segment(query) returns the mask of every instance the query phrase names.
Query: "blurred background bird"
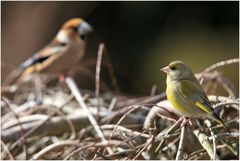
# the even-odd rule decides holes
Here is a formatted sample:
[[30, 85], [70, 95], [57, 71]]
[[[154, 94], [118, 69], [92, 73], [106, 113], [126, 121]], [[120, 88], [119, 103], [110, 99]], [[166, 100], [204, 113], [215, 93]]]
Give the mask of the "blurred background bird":
[[176, 110], [180, 112], [183, 116], [191, 118], [192, 117], [204, 117], [204, 118], [208, 117], [212, 118], [225, 127], [228, 132], [230, 132], [229, 130], [218, 115], [213, 111], [212, 105], [200, 84], [190, 68], [184, 63], [180, 61], [175, 61], [170, 63], [167, 67], [162, 68], [161, 71], [165, 72], [167, 75], [167, 87], [166, 91], [167, 97], [168, 99], [175, 108]]
[[53, 74], [58, 75], [67, 74], [69, 70], [75, 66], [83, 57], [85, 53], [87, 35], [94, 29], [87, 22], [80, 18], [72, 18], [63, 24], [63, 25], [55, 37], [51, 42], [38, 52], [28, 59], [21, 64], [18, 69], [14, 70], [5, 81], [4, 85], [7, 85], [20, 82], [30, 75], [35, 72], [40, 72]]

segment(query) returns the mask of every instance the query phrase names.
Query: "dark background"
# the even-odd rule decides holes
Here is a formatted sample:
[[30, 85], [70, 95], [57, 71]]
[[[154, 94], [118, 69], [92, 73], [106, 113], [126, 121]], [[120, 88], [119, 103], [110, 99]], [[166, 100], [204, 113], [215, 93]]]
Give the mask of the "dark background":
[[[187, 63], [196, 73], [219, 61], [239, 57], [239, 1], [223, 2], [165, 2], [162, 1], [158, 2], [1, 2], [1, 22], [2, 26], [1, 30], [2, 50], [2, 81], [7, 74], [34, 53], [43, 47], [54, 37], [58, 30], [65, 21], [74, 17], [82, 17], [94, 27], [94, 31], [88, 38], [87, 54], [85, 60], [97, 57], [98, 46], [100, 42], [105, 42], [109, 56], [113, 64], [121, 91], [129, 94], [142, 95], [149, 95], [153, 85], [157, 85], [158, 92], [163, 92], [165, 89], [165, 76], [158, 71], [170, 62], [176, 60], [181, 60]], [[239, 74], [239, 67], [235, 64], [219, 70], [230, 79], [238, 88]], [[78, 74], [76, 77], [80, 84], [81, 88], [95, 89], [95, 81]], [[109, 79], [106, 68], [103, 67], [101, 78], [109, 84]], [[94, 73], [95, 67], [93, 63], [92, 69]]]

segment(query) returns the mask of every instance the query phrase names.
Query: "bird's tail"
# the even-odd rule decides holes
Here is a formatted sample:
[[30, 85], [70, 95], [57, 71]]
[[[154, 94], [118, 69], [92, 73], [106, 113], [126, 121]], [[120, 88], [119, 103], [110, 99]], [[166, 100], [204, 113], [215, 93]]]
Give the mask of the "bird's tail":
[[224, 124], [223, 120], [214, 112], [213, 112], [212, 116], [216, 122], [217, 122], [223, 126], [226, 130], [227, 132], [231, 134], [231, 132], [228, 127]]
[[20, 68], [15, 69], [7, 75], [7, 76], [2, 85], [4, 87], [8, 87], [13, 85], [16, 84], [20, 83], [23, 79], [24, 80], [27, 75], [32, 75], [30, 74], [34, 72], [34, 68], [25, 68], [27, 69], [23, 68], [19, 67]]
[[10, 86], [16, 83], [16, 82], [21, 76], [24, 71], [24, 69], [20, 68], [16, 68], [18, 69], [15, 69], [6, 76], [5, 80], [4, 80], [2, 85], [5, 86]]

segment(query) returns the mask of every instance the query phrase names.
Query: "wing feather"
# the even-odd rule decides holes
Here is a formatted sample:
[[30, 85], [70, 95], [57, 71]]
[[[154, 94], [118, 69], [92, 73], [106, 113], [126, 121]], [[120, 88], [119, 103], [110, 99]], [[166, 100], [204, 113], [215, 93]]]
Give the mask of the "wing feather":
[[210, 114], [213, 114], [214, 112], [212, 108], [212, 106], [209, 100], [204, 92], [202, 88], [199, 87], [189, 80], [184, 80], [180, 82], [182, 83], [181, 84], [179, 90], [183, 97], [190, 101], [191, 102], [196, 106], [202, 110]]
[[31, 66], [36, 64], [45, 62], [46, 61], [53, 56], [57, 54], [60, 54], [64, 52], [60, 52], [66, 49], [66, 44], [64, 44], [56, 40], [55, 40], [50, 43], [49, 44], [48, 46], [41, 50], [37, 53], [32, 56], [32, 57], [28, 59], [20, 65], [20, 69], [21, 68], [25, 69]]

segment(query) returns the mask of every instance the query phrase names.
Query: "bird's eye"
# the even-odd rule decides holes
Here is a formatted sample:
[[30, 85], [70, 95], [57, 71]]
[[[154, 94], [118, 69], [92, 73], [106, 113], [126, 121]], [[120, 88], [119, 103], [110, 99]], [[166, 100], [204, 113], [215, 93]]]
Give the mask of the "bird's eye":
[[63, 42], [59, 45], [64, 46], [67, 44]]
[[73, 27], [73, 31], [75, 32], [78, 32], [78, 27]]
[[169, 69], [173, 70], [176, 70], [176, 67], [174, 66]]

